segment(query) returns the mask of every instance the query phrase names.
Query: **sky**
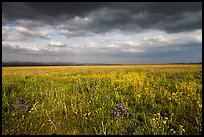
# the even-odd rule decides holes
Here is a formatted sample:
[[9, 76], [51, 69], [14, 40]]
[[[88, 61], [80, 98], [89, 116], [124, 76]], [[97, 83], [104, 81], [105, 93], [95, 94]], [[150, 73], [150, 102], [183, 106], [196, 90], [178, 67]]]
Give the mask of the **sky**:
[[87, 63], [130, 64], [151, 64], [174, 63], [195, 63], [202, 62], [202, 2], [196, 2], [121, 2], [36, 2], [2, 2], [2, 61], [18, 61], [41, 62], [64, 62]]

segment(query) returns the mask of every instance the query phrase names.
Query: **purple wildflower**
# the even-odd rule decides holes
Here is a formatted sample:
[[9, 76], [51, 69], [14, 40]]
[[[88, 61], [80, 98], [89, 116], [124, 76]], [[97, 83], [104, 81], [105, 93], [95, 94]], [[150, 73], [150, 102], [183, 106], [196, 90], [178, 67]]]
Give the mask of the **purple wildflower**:
[[29, 112], [32, 107], [34, 103], [35, 102], [31, 102], [30, 98], [27, 96], [26, 95], [24, 99], [20, 98], [22, 97], [17, 97], [14, 102], [13, 105], [17, 108], [23, 110], [21, 111]]
[[15, 107], [20, 108], [22, 107], [22, 104], [24, 104], [24, 100], [21, 98], [17, 97], [13, 104], [14, 104]]
[[124, 131], [124, 128], [118, 128], [118, 131]]
[[129, 110], [126, 108], [122, 108], [123, 113], [124, 112], [127, 112]]
[[18, 104], [15, 104], [16, 107], [20, 109], [21, 107], [22, 109], [22, 105]]
[[164, 113], [164, 117], [168, 117], [169, 118], [170, 117], [168, 113]]
[[31, 108], [31, 106], [24, 106], [24, 111], [28, 112]]
[[128, 108], [123, 104], [117, 104], [116, 107], [111, 110], [111, 113], [114, 113], [112, 114], [118, 117], [120, 117], [123, 113], [128, 112]]
[[22, 104], [26, 102], [21, 98], [17, 97], [15, 101], [17, 103], [22, 103]]
[[117, 111], [114, 111], [113, 114], [116, 115], [117, 113]]
[[135, 114], [131, 112], [130, 113], [131, 116], [135, 116]]
[[122, 115], [122, 112], [118, 111], [117, 113], [116, 111], [116, 116], [119, 117]]

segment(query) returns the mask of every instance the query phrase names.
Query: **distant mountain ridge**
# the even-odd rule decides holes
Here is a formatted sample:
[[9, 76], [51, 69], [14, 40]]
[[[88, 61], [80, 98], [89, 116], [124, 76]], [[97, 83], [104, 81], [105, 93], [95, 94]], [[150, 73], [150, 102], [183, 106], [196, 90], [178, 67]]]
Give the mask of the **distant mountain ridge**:
[[26, 62], [14, 61], [11, 61], [7, 62], [2, 62], [2, 66], [52, 66], [55, 65], [53, 66], [57, 65], [55, 66], [70, 65], [76, 65], [76, 63], [70, 62]]
[[120, 64], [115, 64], [99, 63], [83, 63], [67, 62], [29, 62], [13, 61], [9, 61], [7, 62], [2, 62], [2, 65], [3, 67], [8, 66], [76, 66], [91, 65], [122, 65]]
[[[9, 66], [76, 66], [91, 65], [158, 65], [156, 64], [116, 64], [100, 63], [83, 63], [67, 62], [29, 62], [13, 61], [10, 61], [6, 62], [2, 62], [2, 67]], [[202, 64], [202, 62], [196, 63], [184, 63], [180, 62], [182, 63], [163, 63], [166, 64]]]

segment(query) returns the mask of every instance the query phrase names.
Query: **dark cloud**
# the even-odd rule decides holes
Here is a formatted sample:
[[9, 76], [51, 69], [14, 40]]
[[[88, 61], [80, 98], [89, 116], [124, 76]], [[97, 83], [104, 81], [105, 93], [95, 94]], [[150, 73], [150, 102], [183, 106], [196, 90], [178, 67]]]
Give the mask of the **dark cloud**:
[[[141, 12], [150, 11], [148, 12], [155, 13], [162, 13], [167, 15], [176, 14], [183, 12], [187, 12], [200, 11], [202, 8], [202, 3], [198, 2], [144, 2], [146, 3], [138, 2], [26, 2], [3, 2], [3, 4], [2, 8], [3, 12], [8, 13], [9, 17], [14, 18], [28, 18], [32, 19], [32, 17], [36, 16], [36, 18], [40, 16], [50, 16], [57, 17], [62, 15], [65, 14], [71, 17], [72, 16], [84, 16], [89, 12], [97, 10], [105, 7], [109, 9], [117, 9], [128, 10], [130, 13], [135, 14]], [[24, 11], [26, 10], [27, 12]]]
[[87, 13], [93, 10], [96, 10], [100, 8], [110, 4], [110, 3], [99, 2], [95, 3], [91, 2], [57, 2], [48, 2], [50, 3], [44, 2], [37, 3], [35, 2], [30, 2], [26, 4], [32, 9], [33, 9], [39, 13], [43, 15], [46, 15], [56, 17], [63, 15], [68, 15], [68, 17], [79, 16], [83, 16]]
[[[36, 21], [41, 21], [42, 25], [44, 21], [44, 23], [54, 25], [64, 24], [66, 29], [72, 30], [73, 36], [82, 34], [87, 35], [83, 32], [91, 33], [101, 33], [108, 32], [114, 30], [118, 30], [128, 32], [140, 32], [148, 29], [152, 29], [163, 30], [170, 33], [185, 31], [189, 31], [202, 28], [202, 3], [182, 2], [157, 2], [159, 3], [153, 2], [146, 3], [136, 2], [114, 2], [116, 3], [102, 2], [50, 2], [48, 3], [44, 2], [30, 2], [26, 3], [3, 3], [2, 9], [4, 21], [13, 20], [26, 19]], [[81, 18], [90, 17], [92, 20], [88, 23], [73, 24], [73, 23], [70, 24], [66, 22], [73, 19], [77, 16]]]
[[2, 6], [3, 16], [3, 17], [12, 21], [20, 19], [37, 20], [43, 21], [47, 23], [53, 23], [54, 20], [62, 16], [66, 16], [66, 19], [68, 19], [72, 18], [76, 16], [80, 16], [81, 17], [86, 16], [87, 13], [91, 11], [99, 9], [107, 5], [111, 5], [111, 3], [101, 2], [53, 2], [3, 2]]
[[2, 14], [3, 18], [7, 19], [11, 21], [18, 19], [22, 19], [24, 18], [28, 19], [32, 19], [36, 17], [38, 15], [33, 13], [35, 13], [35, 12], [31, 10], [31, 8], [27, 6], [27, 3], [19, 2], [3, 2], [2, 5]]

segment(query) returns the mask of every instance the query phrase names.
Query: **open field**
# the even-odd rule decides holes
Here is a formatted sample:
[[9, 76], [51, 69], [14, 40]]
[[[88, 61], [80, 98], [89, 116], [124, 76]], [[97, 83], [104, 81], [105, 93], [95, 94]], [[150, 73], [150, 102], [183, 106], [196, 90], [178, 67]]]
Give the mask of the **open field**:
[[38, 67], [2, 67], [2, 135], [13, 134], [27, 134], [32, 135], [51, 134], [76, 135], [74, 134], [92, 135], [97, 134], [124, 135], [128, 134], [141, 135], [155, 134], [164, 135], [201, 135], [202, 131], [202, 64], [194, 64], [192, 65], [138, 65], [104, 66], [60, 66]]

